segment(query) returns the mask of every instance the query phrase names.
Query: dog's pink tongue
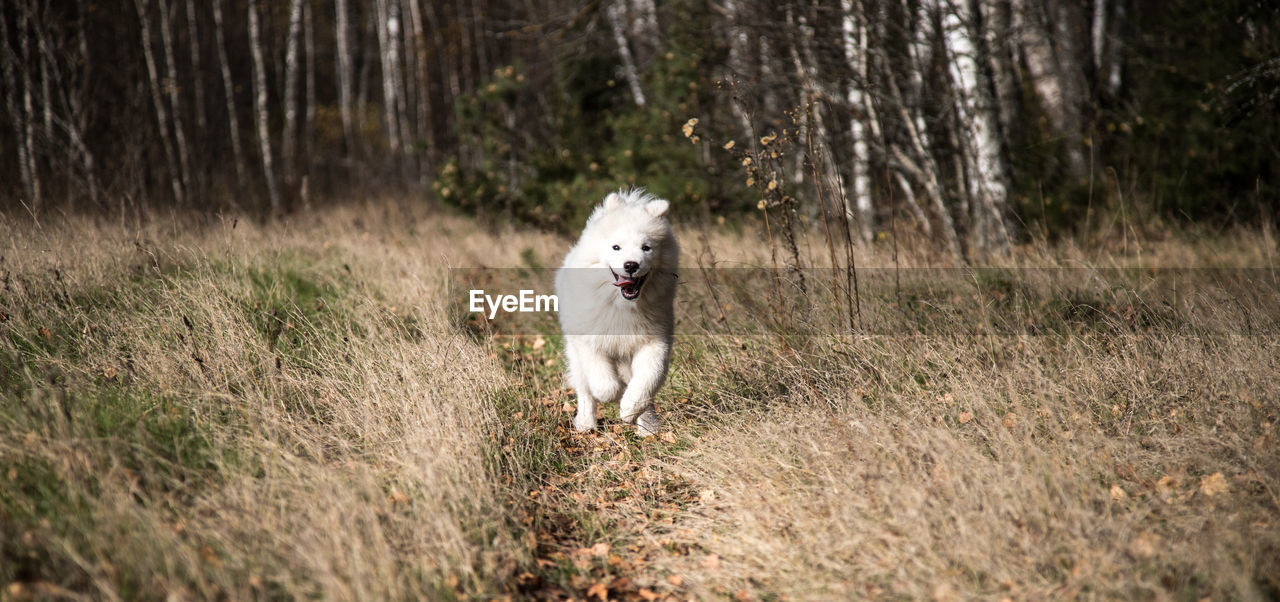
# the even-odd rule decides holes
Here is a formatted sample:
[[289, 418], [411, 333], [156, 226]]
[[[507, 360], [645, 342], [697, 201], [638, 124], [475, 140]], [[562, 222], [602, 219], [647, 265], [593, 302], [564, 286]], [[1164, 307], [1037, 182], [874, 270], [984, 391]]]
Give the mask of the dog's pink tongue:
[[635, 280], [629, 277], [615, 274], [615, 280], [612, 285], [619, 287], [635, 284]]

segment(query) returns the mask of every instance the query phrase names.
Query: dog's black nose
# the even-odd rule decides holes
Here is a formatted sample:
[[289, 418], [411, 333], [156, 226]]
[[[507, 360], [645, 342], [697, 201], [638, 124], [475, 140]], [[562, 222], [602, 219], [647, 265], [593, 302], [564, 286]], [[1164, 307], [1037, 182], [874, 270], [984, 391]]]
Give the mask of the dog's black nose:
[[634, 274], [638, 270], [639, 266], [638, 262], [630, 261], [626, 261], [623, 266], [625, 271], [629, 274]]

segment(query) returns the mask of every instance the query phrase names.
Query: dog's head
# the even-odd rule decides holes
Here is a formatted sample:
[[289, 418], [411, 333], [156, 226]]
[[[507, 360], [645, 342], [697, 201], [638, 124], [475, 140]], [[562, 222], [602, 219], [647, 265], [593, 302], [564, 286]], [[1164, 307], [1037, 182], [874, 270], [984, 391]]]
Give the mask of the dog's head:
[[633, 301], [641, 297], [646, 285], [655, 273], [674, 266], [676, 250], [673, 233], [666, 217], [670, 202], [645, 193], [641, 189], [609, 194], [588, 220], [584, 243], [590, 245], [593, 253], [598, 253], [599, 262], [608, 268], [612, 283], [618, 290], [623, 299]]

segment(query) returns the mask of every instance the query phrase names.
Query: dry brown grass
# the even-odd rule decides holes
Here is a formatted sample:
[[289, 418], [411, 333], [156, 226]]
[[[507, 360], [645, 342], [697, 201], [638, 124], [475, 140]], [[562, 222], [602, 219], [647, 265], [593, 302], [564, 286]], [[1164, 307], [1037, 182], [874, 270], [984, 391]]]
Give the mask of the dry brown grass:
[[[1020, 286], [1049, 298], [1065, 288], [1115, 306], [1084, 327], [1039, 334], [974, 335], [966, 331], [780, 338], [768, 335], [682, 336], [660, 405], [674, 437], [636, 441], [609, 420], [592, 436], [571, 433], [555, 336], [479, 339], [457, 330], [445, 266], [555, 265], [569, 242], [530, 232], [487, 233], [466, 220], [420, 214], [383, 202], [266, 227], [245, 223], [123, 228], [70, 219], [44, 228], [4, 221], [4, 237], [0, 402], [0, 558], [8, 595], [82, 593], [101, 598], [255, 596], [397, 599], [481, 594], [584, 597], [593, 586], [614, 596], [846, 598], [1266, 598], [1280, 595], [1280, 455], [1276, 448], [1280, 355], [1274, 335], [1231, 334], [1231, 325], [1261, 305], [1156, 313], [1153, 299], [1127, 297], [1090, 285], [1088, 269], [1066, 284], [1041, 271]], [[1265, 231], [1197, 240], [1129, 241], [1112, 249], [1035, 245], [995, 262], [1007, 266], [1276, 266], [1276, 241]], [[770, 265], [768, 248], [757, 237], [715, 228], [683, 233], [686, 266]], [[858, 251], [859, 266], [936, 266], [937, 258], [903, 252], [895, 260], [883, 245]], [[867, 283], [862, 303], [871, 321], [902, 298], [886, 284]], [[690, 277], [680, 302], [708, 305], [708, 288]], [[959, 303], [953, 319], [981, 322], [985, 305]], [[825, 242], [801, 240], [807, 262], [824, 265]], [[1126, 311], [1165, 320], [1149, 331]]]
[[[465, 221], [398, 214], [383, 205], [265, 228], [240, 220], [194, 226], [157, 223], [136, 230], [72, 219], [55, 225], [6, 224], [3, 243], [4, 389], [0, 465], [6, 466], [3, 526], [4, 580], [23, 583], [63, 588], [105, 598], [276, 595], [335, 598], [413, 598], [430, 591], [493, 591], [525, 557], [510, 532], [494, 476], [485, 463], [496, 418], [491, 398], [508, 381], [500, 366], [447, 322], [442, 265], [493, 256], [488, 240]], [[396, 224], [412, 222], [426, 231], [419, 236]]]

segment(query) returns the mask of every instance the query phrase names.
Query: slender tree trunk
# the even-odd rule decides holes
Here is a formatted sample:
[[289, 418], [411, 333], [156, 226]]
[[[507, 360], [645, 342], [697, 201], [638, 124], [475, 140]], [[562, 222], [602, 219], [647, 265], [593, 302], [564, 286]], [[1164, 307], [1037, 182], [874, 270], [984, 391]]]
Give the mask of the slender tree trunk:
[[399, 88], [396, 83], [396, 39], [399, 29], [399, 22], [392, 13], [391, 0], [378, 0], [376, 4], [377, 33], [380, 53], [383, 96], [383, 112], [388, 144], [392, 153], [398, 155], [401, 150], [401, 132], [399, 120]]
[[206, 135], [207, 125], [207, 116], [206, 101], [204, 95], [204, 81], [200, 49], [200, 40], [198, 27], [197, 6], [195, 0], [186, 0], [186, 11], [190, 52], [192, 86], [195, 97], [196, 139], [200, 140]]
[[[16, 135], [20, 176], [27, 201], [38, 201], [39, 185], [37, 176], [33, 175], [33, 161], [30, 154], [31, 150], [27, 126], [29, 119], [26, 109], [28, 105], [25, 96], [29, 88], [26, 61], [19, 61], [12, 48], [8, 35], [8, 27], [3, 25], [0, 29], [0, 51], [4, 52], [0, 59], [0, 64], [4, 83], [6, 108]], [[23, 24], [26, 20], [19, 20], [18, 36], [26, 35]], [[16, 96], [18, 90], [24, 90], [24, 98], [20, 103]], [[15, 68], [22, 70], [22, 84], [19, 84]]]
[[427, 39], [424, 32], [423, 13], [419, 0], [408, 0], [413, 45], [414, 63], [416, 71], [417, 106], [420, 112], [417, 116], [421, 138], [425, 144], [424, 163], [420, 172], [420, 179], [433, 171], [437, 149], [434, 123], [434, 107], [432, 101]]
[[291, 0], [289, 16], [289, 25], [285, 54], [283, 103], [284, 101], [284, 126], [281, 147], [281, 168], [286, 189], [292, 191], [297, 183], [296, 164], [298, 102], [299, 47], [302, 25], [303, 0]]
[[176, 158], [170, 137], [168, 112], [165, 106], [158, 68], [154, 56], [151, 42], [152, 38], [149, 13], [150, 0], [133, 0], [142, 26], [142, 43], [149, 80], [153, 106], [157, 120], [158, 129], [162, 142], [170, 174], [171, 185], [175, 201], [180, 206], [185, 205], [185, 188], [181, 173], [181, 169]]
[[223, 0], [212, 0], [212, 4], [215, 27], [215, 33], [220, 72], [225, 95], [226, 108], [236, 177], [237, 189], [244, 190], [246, 183], [246, 167], [244, 153], [240, 136], [240, 127], [234, 95], [234, 83], [231, 75], [224, 37], [224, 28], [222, 6]]
[[1012, 133], [1022, 124], [1019, 73], [1016, 61], [1016, 47], [1013, 26], [1011, 0], [987, 0], [989, 20], [986, 35], [987, 45], [991, 52], [990, 65], [995, 81], [996, 99], [1005, 148], [1013, 147]]
[[28, 198], [31, 204], [30, 210], [34, 213], [39, 211], [42, 205], [42, 185], [35, 142], [36, 134], [35, 129], [36, 115], [32, 90], [30, 31], [33, 27], [29, 6], [24, 6], [19, 31], [21, 58], [20, 65], [23, 83], [23, 142], [30, 182]]
[[[745, 10], [737, 0], [725, 0], [725, 36], [728, 41], [728, 69], [734, 78], [733, 85], [737, 86], [742, 79], [751, 73], [752, 53], [750, 42], [746, 30], [739, 21]], [[742, 133], [749, 136], [752, 130], [751, 117], [741, 103], [735, 100], [730, 105]]]
[[88, 113], [85, 109], [85, 101], [89, 99], [88, 82], [92, 64], [85, 28], [85, 19], [86, 11], [85, 0], [76, 0], [77, 12], [76, 40], [79, 53], [79, 76], [77, 89], [68, 91], [68, 129], [73, 145], [78, 151], [85, 174], [85, 181], [90, 202], [96, 207], [100, 203], [99, 186], [97, 181], [95, 156], [84, 140], [84, 135], [88, 127]]
[[[197, 148], [202, 148], [208, 136], [207, 129], [207, 112], [204, 88], [205, 83], [200, 52], [201, 46], [198, 26], [197, 7], [195, 0], [186, 0], [187, 30], [191, 68], [191, 79], [194, 96], [194, 105], [196, 122], [194, 136]], [[196, 189], [203, 192], [205, 188], [209, 166], [208, 160], [198, 160], [194, 176]]]
[[411, 77], [410, 63], [411, 59], [406, 41], [407, 30], [405, 26], [401, 0], [388, 0], [391, 20], [387, 23], [391, 50], [392, 82], [397, 91], [396, 118], [399, 126], [402, 149], [402, 166], [408, 173], [412, 159], [410, 155], [415, 137], [413, 125], [413, 121], [410, 117], [409, 107], [413, 97], [413, 92], [407, 80]]
[[[924, 117], [923, 103], [937, 101], [931, 98], [926, 100], [923, 93], [933, 91], [940, 96], [942, 92], [924, 84], [922, 73], [930, 71], [925, 60], [932, 42], [922, 21], [920, 12], [890, 1], [884, 5], [874, 44], [881, 52], [867, 57], [869, 62], [874, 57], [877, 81], [882, 92], [867, 96], [868, 120], [882, 144], [886, 165], [909, 176], [925, 193], [928, 213], [934, 222], [924, 229], [942, 240], [947, 250], [956, 258], [963, 257], [957, 226], [947, 202], [940, 168]], [[904, 184], [902, 198], [914, 212], [920, 206], [922, 216], [926, 207], [917, 204], [915, 192]], [[893, 188], [895, 182], [886, 174], [885, 186]], [[912, 93], [907, 95], [901, 82], [906, 82]]]
[[[380, 46], [376, 43], [379, 15], [376, 5], [365, 11], [365, 16], [360, 25], [363, 33], [357, 37], [365, 43], [359, 45], [355, 52], [360, 52], [359, 69], [355, 79], [355, 114], [358, 121], [355, 125], [363, 131], [368, 114], [368, 95], [370, 91], [370, 74], [374, 65], [381, 65], [381, 57]], [[358, 137], [356, 143], [365, 146], [363, 137]], [[374, 43], [366, 42], [374, 39]]]
[[349, 12], [347, 0], [335, 0], [335, 25], [337, 76], [338, 93], [340, 113], [346, 145], [346, 151], [349, 155], [355, 150], [354, 141], [352, 95], [352, 51], [349, 38], [350, 33]]
[[[95, 204], [97, 200], [93, 155], [85, 145], [83, 137], [86, 115], [83, 109], [82, 96], [89, 66], [86, 42], [81, 22], [72, 27], [77, 32], [75, 48], [80, 55], [69, 55], [67, 51], [73, 43], [65, 38], [53, 39], [55, 35], [65, 34], [66, 29], [50, 27], [46, 22], [38, 22], [31, 33], [35, 38], [42, 77], [42, 98], [44, 119], [47, 123], [44, 144], [48, 149], [62, 149], [65, 153], [65, 166], [69, 176], [74, 175], [75, 165], [82, 169], [79, 187], [68, 177], [63, 185], [69, 204], [73, 204], [81, 193], [86, 193]], [[59, 132], [65, 133], [67, 140], [65, 144], [56, 139]], [[77, 1], [78, 10], [83, 7]], [[63, 61], [68, 64], [64, 71]]]
[[441, 64], [448, 64], [451, 68], [442, 70], [442, 78], [446, 80], [448, 85], [444, 96], [445, 106], [450, 106], [461, 95], [462, 85], [460, 77], [461, 57], [452, 51], [444, 38], [442, 21], [436, 14], [437, 7], [443, 8], [441, 4], [433, 1], [428, 3], [425, 15], [428, 22], [428, 27], [431, 31], [435, 47], [446, 60]]
[[1088, 170], [1079, 140], [1081, 135], [1081, 118], [1074, 86], [1067, 81], [1068, 72], [1074, 67], [1061, 65], [1060, 60], [1066, 58], [1064, 49], [1055, 49], [1054, 45], [1056, 28], [1051, 22], [1056, 19], [1052, 6], [1031, 0], [1013, 0], [1015, 7], [1014, 15], [1015, 29], [1021, 33], [1023, 50], [1031, 82], [1055, 132], [1063, 138], [1069, 171], [1078, 177]]
[[317, 99], [316, 92], [315, 66], [316, 52], [314, 33], [314, 7], [312, 2], [308, 1], [304, 6], [304, 15], [305, 101], [303, 133], [303, 154], [305, 167], [303, 177], [307, 177], [311, 171], [311, 164], [314, 153], [314, 132], [315, 112]]
[[[53, 114], [53, 102], [50, 82], [51, 76], [48, 62], [49, 54], [37, 49], [39, 55], [41, 95], [40, 101], [43, 131], [44, 146], [52, 145], [54, 139]], [[44, 24], [32, 21], [33, 34], [44, 28]]]
[[632, 0], [633, 11], [635, 15], [633, 32], [647, 40], [652, 47], [658, 46], [661, 42], [661, 31], [658, 24], [654, 0]]
[[972, 203], [971, 234], [975, 248], [987, 251], [1006, 248], [1010, 240], [1004, 216], [1007, 212], [1009, 184], [1007, 156], [1003, 148], [994, 96], [995, 85], [990, 71], [983, 30], [984, 25], [978, 0], [959, 0], [944, 11], [943, 28], [951, 58], [950, 65], [958, 96], [959, 114], [968, 135], [959, 136], [962, 146], [966, 138], [972, 142], [966, 145], [975, 172], [968, 175], [968, 190]]
[[647, 103], [640, 84], [637, 67], [630, 49], [623, 24], [624, 18], [622, 0], [611, 0], [606, 7], [606, 14], [622, 64], [624, 75], [636, 105], [642, 107]]
[[266, 66], [263, 55], [257, 0], [248, 0], [248, 21], [252, 61], [257, 131], [262, 159], [262, 165], [268, 189], [271, 210], [274, 215], [280, 215], [283, 210], [281, 195], [277, 181], [273, 162], [269, 126], [268, 89], [266, 83]]
[[185, 132], [179, 82], [177, 73], [175, 53], [172, 38], [172, 25], [169, 7], [169, 0], [159, 0], [161, 20], [160, 26], [168, 80], [167, 90], [169, 94], [174, 136], [179, 156], [183, 188], [189, 195], [191, 190], [191, 163], [189, 149]]
[[859, 23], [852, 0], [842, 0], [840, 8], [841, 37], [844, 59], [851, 71], [851, 76], [845, 84], [845, 98], [849, 111], [849, 128], [852, 139], [852, 152], [849, 158], [853, 200], [859, 232], [864, 242], [869, 242], [871, 238], [871, 223], [874, 215], [871, 194], [871, 183], [869, 175], [869, 154], [866, 129], [864, 125], [865, 112], [861, 109], [865, 104], [863, 88], [867, 81], [867, 36], [865, 28]]
[[487, 77], [491, 72], [491, 63], [488, 50], [486, 33], [483, 28], [482, 13], [482, 6], [485, 0], [474, 0], [463, 4], [471, 9], [469, 33], [474, 39], [473, 43], [475, 62], [478, 68], [479, 76], [475, 79], [478, 86], [480, 78]]
[[454, 21], [461, 30], [458, 35], [460, 43], [458, 61], [461, 91], [470, 91], [475, 89], [477, 79], [474, 74], [474, 51], [473, 40], [470, 32], [471, 28], [465, 21], [466, 7], [469, 3], [462, 0], [455, 0], [453, 9], [455, 17]]

